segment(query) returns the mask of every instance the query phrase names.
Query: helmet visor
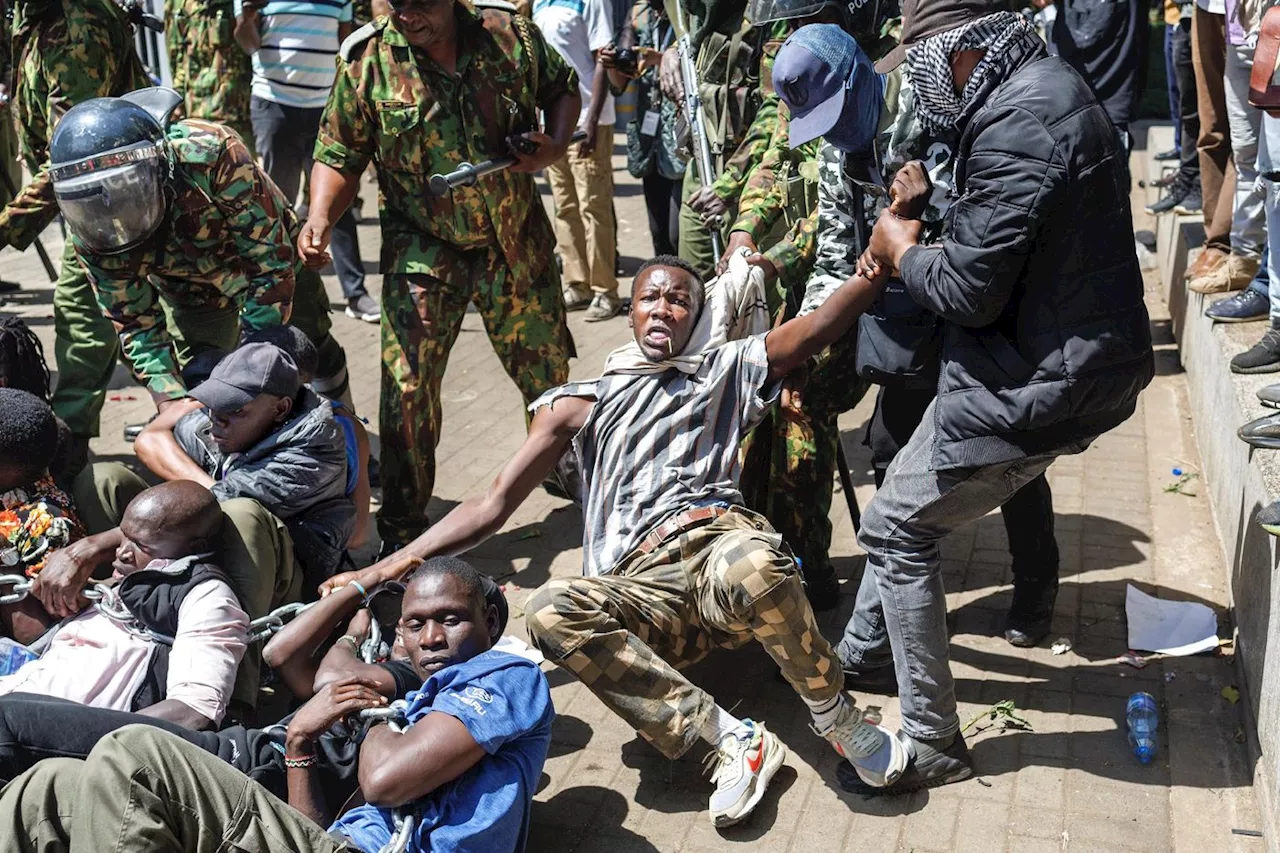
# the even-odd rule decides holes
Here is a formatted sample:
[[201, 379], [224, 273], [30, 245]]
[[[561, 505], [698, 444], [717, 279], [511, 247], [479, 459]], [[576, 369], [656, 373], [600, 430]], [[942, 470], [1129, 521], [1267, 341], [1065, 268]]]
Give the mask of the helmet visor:
[[165, 210], [161, 167], [163, 160], [152, 159], [101, 170], [54, 182], [54, 190], [57, 202], [69, 229], [91, 251], [107, 254], [125, 251], [149, 237], [157, 228]]
[[815, 15], [828, 6], [839, 6], [834, 0], [749, 0], [746, 12], [747, 20], [754, 26], [763, 26], [780, 21], [804, 18]]

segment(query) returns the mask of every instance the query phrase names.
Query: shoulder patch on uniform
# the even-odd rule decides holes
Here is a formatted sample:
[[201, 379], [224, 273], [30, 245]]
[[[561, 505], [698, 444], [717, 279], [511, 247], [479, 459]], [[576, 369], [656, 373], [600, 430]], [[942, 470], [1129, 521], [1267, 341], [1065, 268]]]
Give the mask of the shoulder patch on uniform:
[[339, 54], [344, 62], [350, 62], [353, 55], [357, 48], [376, 34], [379, 29], [376, 21], [365, 24], [350, 34], [342, 43], [339, 49]]
[[505, 0], [473, 0], [473, 5], [477, 10], [484, 9], [489, 9], [502, 11], [514, 15], [519, 13], [515, 5]]

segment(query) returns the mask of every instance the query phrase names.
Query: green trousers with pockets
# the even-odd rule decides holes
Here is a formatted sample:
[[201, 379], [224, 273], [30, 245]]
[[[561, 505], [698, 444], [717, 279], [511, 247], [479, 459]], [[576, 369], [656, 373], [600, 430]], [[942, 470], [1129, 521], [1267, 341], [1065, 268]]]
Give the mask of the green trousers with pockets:
[[168, 732], [148, 726], [130, 725], [104, 736], [85, 759], [51, 758], [39, 762], [0, 791], [0, 853], [159, 853], [164, 850], [191, 853], [223, 853], [227, 851], [298, 851], [302, 853], [335, 853], [355, 850], [222, 760]]

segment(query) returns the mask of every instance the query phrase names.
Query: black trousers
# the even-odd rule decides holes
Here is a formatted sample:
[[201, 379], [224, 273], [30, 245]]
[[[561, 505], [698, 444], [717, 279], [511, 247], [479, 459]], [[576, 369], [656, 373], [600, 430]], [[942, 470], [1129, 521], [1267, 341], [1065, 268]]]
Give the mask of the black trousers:
[[[1015, 585], [1040, 586], [1055, 583], [1058, 577], [1060, 557], [1054, 530], [1054, 514], [1050, 487], [1045, 476], [1041, 475], [1016, 492], [1000, 509], [1008, 539]], [[881, 485], [889, 465], [920, 423], [925, 410], [936, 395], [933, 388], [921, 390], [881, 387], [873, 416], [869, 424], [866, 442], [870, 448], [876, 484]]]
[[1179, 176], [1186, 186], [1199, 188], [1200, 175], [1198, 150], [1194, 142], [1199, 138], [1200, 128], [1195, 72], [1192, 59], [1191, 36], [1191, 22], [1188, 18], [1169, 30], [1169, 51], [1178, 88], [1178, 113], [1183, 143], [1181, 149]]
[[679, 179], [667, 179], [655, 173], [642, 179], [642, 184], [655, 255], [678, 254], [679, 228], [679, 219], [683, 182]]
[[152, 725], [176, 735], [222, 758], [243, 772], [249, 773], [252, 768], [250, 755], [233, 747], [234, 738], [217, 733], [193, 731], [177, 724], [144, 715], [90, 707], [58, 698], [32, 694], [15, 693], [0, 697], [0, 785], [5, 784], [28, 769], [41, 759], [53, 757], [85, 758], [103, 736], [127, 725], [136, 724]]
[[[22, 693], [0, 696], [0, 788], [44, 758], [56, 757], [85, 758], [103, 736], [126, 726], [141, 724], [161, 728], [221, 759], [282, 799], [287, 799], [287, 783], [283, 757], [283, 729], [289, 717], [269, 729], [250, 729], [236, 724], [215, 732], [193, 730], [149, 716], [86, 706], [59, 698]], [[358, 788], [358, 747], [341, 724], [318, 738], [314, 745], [319, 764], [321, 791], [330, 809], [336, 813]]]
[[[295, 108], [254, 96], [251, 100], [251, 118], [257, 151], [262, 160], [263, 168], [281, 190], [290, 204], [296, 204], [303, 174], [310, 172], [313, 162], [313, 153], [323, 109]], [[364, 271], [353, 212], [349, 207], [333, 225], [330, 239], [333, 264], [345, 298], [350, 299], [367, 294]]]

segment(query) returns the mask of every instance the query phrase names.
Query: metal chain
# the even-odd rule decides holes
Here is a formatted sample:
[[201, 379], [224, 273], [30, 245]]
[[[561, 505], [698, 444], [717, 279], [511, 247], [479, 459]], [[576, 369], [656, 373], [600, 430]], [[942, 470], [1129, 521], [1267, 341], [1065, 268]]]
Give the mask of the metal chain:
[[268, 639], [285, 627], [285, 623], [319, 602], [286, 604], [251, 622], [248, 631], [248, 643], [254, 643]]
[[[7, 605], [16, 604], [24, 600], [30, 595], [34, 580], [23, 575], [11, 574], [0, 575], [0, 588], [7, 586], [12, 588], [11, 592], [0, 596], [0, 605]], [[104, 584], [95, 582], [85, 587], [81, 594], [93, 603], [101, 600], [105, 590], [109, 588]]]

